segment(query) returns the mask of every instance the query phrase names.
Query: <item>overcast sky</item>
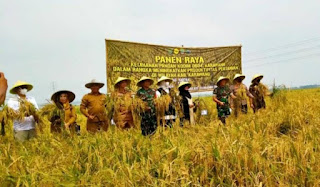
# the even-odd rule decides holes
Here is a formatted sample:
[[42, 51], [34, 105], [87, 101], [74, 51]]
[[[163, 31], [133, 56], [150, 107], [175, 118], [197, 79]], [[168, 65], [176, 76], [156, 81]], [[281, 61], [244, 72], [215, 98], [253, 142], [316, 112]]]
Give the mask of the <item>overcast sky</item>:
[[35, 89], [29, 94], [35, 96], [39, 103], [43, 103], [53, 92], [53, 82], [56, 90], [67, 89], [74, 91], [77, 96], [77, 102], [88, 91], [83, 85], [94, 77], [106, 83], [105, 45], [104, 38], [124, 40], [165, 45], [193, 47], [203, 47], [234, 45], [242, 44], [243, 62], [243, 73], [248, 76], [244, 83], [248, 84], [252, 76], [256, 73], [261, 73], [265, 75], [264, 83], [271, 84], [275, 78], [276, 84], [284, 84], [288, 86], [296, 86], [308, 84], [320, 84], [320, 0], [314, 0], [303, 1], [299, 0], [195, 0], [191, 1], [169, 0], [134, 0], [118, 1], [98, 0], [91, 1], [85, 0], [0, 0], [0, 71], [4, 72], [9, 82], [9, 88], [18, 80], [24, 80], [33, 84]]

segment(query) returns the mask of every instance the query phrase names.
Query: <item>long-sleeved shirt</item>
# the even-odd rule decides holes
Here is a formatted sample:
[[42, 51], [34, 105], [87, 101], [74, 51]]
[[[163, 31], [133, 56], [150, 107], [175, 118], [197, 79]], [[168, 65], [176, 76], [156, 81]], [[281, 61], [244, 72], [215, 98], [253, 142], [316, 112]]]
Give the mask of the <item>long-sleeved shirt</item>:
[[[28, 116], [24, 117], [24, 120], [21, 121], [17, 120], [13, 120], [14, 128], [14, 130], [19, 131], [26, 130], [30, 130], [35, 128], [35, 120], [33, 115]], [[18, 112], [18, 111], [20, 107], [20, 103], [22, 99], [17, 95], [14, 97], [9, 99], [7, 104], [9, 108], [11, 108], [16, 111]], [[36, 109], [38, 109], [38, 106], [36, 102], [35, 98], [34, 98], [30, 96], [26, 96], [26, 100], [32, 104], [33, 104]]]
[[80, 108], [81, 113], [87, 117], [90, 115], [96, 116], [96, 118], [92, 120], [88, 119], [88, 121], [92, 122], [107, 121], [107, 117], [106, 110], [105, 105], [106, 107], [106, 97], [105, 95], [100, 93], [101, 94], [96, 95], [89, 93], [84, 96], [81, 103]]
[[[241, 83], [239, 86], [233, 85], [230, 86], [231, 91], [233, 94], [233, 95], [237, 97], [236, 100], [240, 100], [240, 101], [242, 105], [246, 105], [247, 103], [247, 97], [246, 99], [245, 95], [249, 98], [253, 98], [255, 97], [251, 94], [246, 86], [247, 85], [245, 85]], [[234, 100], [233, 98], [232, 101]]]

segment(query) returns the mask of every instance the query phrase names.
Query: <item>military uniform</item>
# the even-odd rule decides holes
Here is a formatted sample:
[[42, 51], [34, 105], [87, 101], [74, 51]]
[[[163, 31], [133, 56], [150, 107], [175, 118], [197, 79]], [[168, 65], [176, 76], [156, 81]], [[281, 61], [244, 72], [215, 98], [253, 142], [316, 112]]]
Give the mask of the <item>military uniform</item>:
[[138, 97], [144, 101], [147, 104], [148, 108], [148, 109], [141, 114], [142, 118], [141, 123], [141, 127], [142, 135], [147, 136], [145, 135], [150, 135], [154, 134], [157, 128], [157, 122], [155, 106], [154, 100], [155, 96], [155, 92], [154, 90], [149, 88], [149, 89], [146, 90], [142, 88], [137, 91], [137, 97]]
[[224, 124], [225, 122], [225, 118], [230, 115], [230, 107], [229, 98], [231, 94], [231, 90], [230, 90], [229, 86], [226, 86], [222, 87], [216, 87], [213, 92], [213, 96], [217, 98], [220, 101], [224, 103], [224, 105], [222, 106], [218, 104], [217, 105], [218, 117]]

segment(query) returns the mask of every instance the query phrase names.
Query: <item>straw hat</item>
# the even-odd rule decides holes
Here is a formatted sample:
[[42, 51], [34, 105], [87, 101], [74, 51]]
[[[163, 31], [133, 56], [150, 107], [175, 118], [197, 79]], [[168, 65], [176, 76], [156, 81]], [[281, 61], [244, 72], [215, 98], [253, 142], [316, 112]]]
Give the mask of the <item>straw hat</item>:
[[104, 83], [100, 82], [95, 79], [91, 80], [89, 83], [85, 84], [85, 86], [86, 88], [90, 88], [94, 85], [98, 85], [101, 89], [104, 85]]
[[171, 83], [172, 83], [173, 80], [172, 79], [165, 76], [163, 76], [157, 81], [157, 85], [158, 85], [163, 81], [167, 81]]
[[220, 76], [217, 81], [217, 85], [219, 85], [219, 82], [223, 80], [225, 80], [229, 81], [230, 79], [226, 77], [222, 76]]
[[56, 92], [51, 96], [51, 100], [55, 102], [55, 103], [59, 102], [60, 98], [60, 95], [64, 93], [68, 95], [68, 99], [71, 104], [72, 100], [73, 102], [75, 98], [75, 94], [73, 92], [66, 90], [61, 90]]
[[21, 86], [25, 86], [27, 89], [29, 91], [33, 89], [33, 85], [32, 85], [29, 83], [22, 81], [18, 80], [13, 86], [10, 90], [10, 93], [13, 94], [18, 94], [16, 93], [17, 89], [15, 89]]
[[128, 85], [129, 83], [130, 85], [131, 81], [129, 78], [121, 77], [117, 77], [119, 78], [115, 81], [114, 86], [115, 87], [117, 87], [120, 82], [124, 81], [128, 81]]
[[187, 84], [190, 88], [192, 84], [189, 82], [180, 82], [179, 86], [177, 87], [179, 88], [183, 86], [187, 86]]
[[259, 79], [260, 81], [263, 77], [263, 75], [259, 74], [257, 74], [253, 76], [252, 81], [253, 82], [255, 81], [253, 80]]
[[234, 82], [236, 79], [240, 79], [241, 81], [245, 79], [245, 75], [241, 74], [236, 74], [233, 79]]
[[150, 77], [143, 76], [137, 83], [137, 86], [141, 87], [141, 83], [146, 80], [150, 80], [152, 85], [154, 82]]

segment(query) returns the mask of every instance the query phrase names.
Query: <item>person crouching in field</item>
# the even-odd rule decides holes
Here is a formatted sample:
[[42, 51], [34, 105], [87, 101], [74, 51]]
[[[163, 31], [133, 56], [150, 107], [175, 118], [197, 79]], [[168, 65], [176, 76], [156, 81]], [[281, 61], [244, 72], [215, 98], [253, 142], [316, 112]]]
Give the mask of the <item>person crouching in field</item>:
[[153, 84], [154, 81], [151, 78], [143, 76], [137, 83], [137, 87], [141, 87], [137, 92], [136, 96], [146, 103], [147, 108], [146, 109], [141, 115], [141, 127], [142, 135], [146, 136], [148, 135], [152, 135], [156, 132], [157, 126], [157, 121], [155, 108], [155, 104], [154, 100], [156, 97], [155, 91], [149, 87]]
[[128, 85], [130, 85], [131, 81], [130, 79], [122, 77], [119, 77], [116, 81], [114, 85], [115, 90], [112, 94], [112, 98], [114, 102], [114, 110], [113, 119], [117, 127], [123, 129], [133, 128], [134, 124], [132, 112], [132, 92], [128, 89]]
[[226, 123], [226, 119], [230, 114], [230, 107], [229, 98], [232, 94], [233, 95], [228, 85], [226, 84], [229, 82], [229, 78], [221, 76], [221, 77], [218, 78], [217, 85], [213, 92], [213, 101], [217, 103], [217, 107], [218, 117], [221, 122], [225, 125]]
[[181, 118], [180, 119], [180, 126], [183, 126], [185, 121], [189, 121], [191, 125], [192, 124], [195, 124], [194, 114], [195, 106], [194, 102], [192, 101], [192, 97], [189, 91], [190, 87], [192, 86], [191, 83], [187, 82], [181, 82], [178, 87], [179, 89], [179, 94], [181, 98], [181, 104], [183, 111], [183, 115], [185, 115]]
[[36, 137], [36, 132], [35, 127], [37, 120], [38, 122], [38, 117], [36, 114], [36, 110], [38, 110], [38, 106], [35, 99], [33, 97], [29, 96], [26, 95], [28, 91], [32, 90], [33, 86], [30, 84], [26, 82], [21, 81], [17, 81], [13, 87], [11, 88], [10, 93], [15, 95], [15, 97], [9, 99], [8, 102], [8, 107], [14, 111], [15, 111], [15, 114], [13, 118], [14, 131], [14, 135], [15, 139], [19, 141], [23, 141], [31, 139]]
[[249, 88], [250, 93], [254, 96], [253, 103], [253, 111], [256, 112], [260, 109], [264, 108], [265, 110], [266, 106], [266, 105], [264, 97], [267, 96], [271, 95], [268, 90], [267, 86], [266, 86], [260, 82], [263, 77], [263, 75], [258, 74], [254, 76], [252, 80], [252, 83]]
[[55, 103], [56, 107], [50, 114], [49, 116], [49, 120], [51, 123], [51, 132], [61, 133], [63, 129], [70, 130], [72, 134], [73, 133], [80, 133], [80, 127], [76, 123], [77, 116], [75, 107], [70, 104], [75, 98], [75, 94], [73, 92], [66, 90], [62, 90], [57, 92], [52, 95], [51, 100]]
[[85, 85], [85, 87], [89, 89], [91, 89], [91, 93], [89, 93], [83, 96], [81, 103], [80, 108], [81, 113], [87, 117], [87, 131], [94, 133], [103, 130], [103, 131], [107, 131], [109, 126], [109, 123], [106, 111], [106, 95], [99, 92], [101, 91], [99, 91], [104, 85], [105, 84], [94, 80], [93, 80]]
[[168, 110], [164, 111], [164, 116], [160, 116], [160, 122], [161, 126], [163, 124], [166, 126], [171, 128], [173, 126], [172, 123], [175, 122], [176, 116], [175, 109], [173, 103], [174, 97], [173, 99], [172, 94], [174, 94], [170, 87], [170, 83], [171, 84], [173, 80], [165, 76], [163, 76], [157, 81], [158, 88], [156, 92], [157, 98], [164, 97], [169, 97], [171, 101], [170, 102], [168, 108]]
[[235, 116], [237, 117], [240, 112], [244, 114], [247, 114], [248, 110], [247, 100], [249, 97], [250, 107], [253, 108], [252, 100], [254, 97], [249, 91], [246, 85], [242, 83], [245, 78], [245, 75], [240, 74], [236, 74], [234, 77], [233, 81], [233, 85], [230, 86], [230, 89], [232, 93], [235, 97], [233, 98], [231, 95], [231, 107], [234, 112]]

